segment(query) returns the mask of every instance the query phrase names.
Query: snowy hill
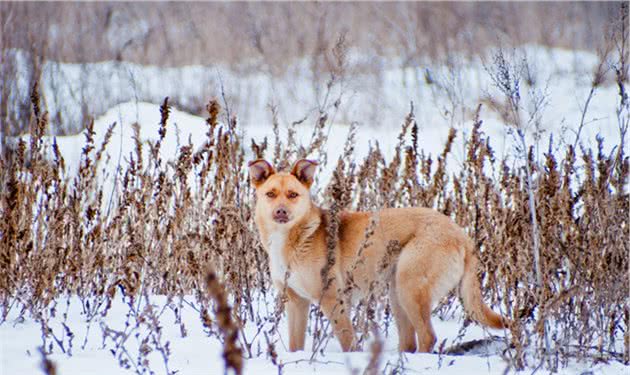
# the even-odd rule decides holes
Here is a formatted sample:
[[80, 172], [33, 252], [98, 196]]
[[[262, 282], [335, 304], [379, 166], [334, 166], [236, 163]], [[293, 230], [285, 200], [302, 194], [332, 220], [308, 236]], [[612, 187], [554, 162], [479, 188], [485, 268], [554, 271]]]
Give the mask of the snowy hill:
[[[286, 141], [287, 124], [307, 116], [305, 121], [295, 127], [298, 142], [308, 144], [315, 124], [322, 93], [315, 93], [303, 62], [288, 70], [296, 74], [279, 80], [262, 74], [240, 75], [225, 68], [209, 67], [158, 68], [111, 62], [82, 65], [48, 62], [44, 69], [44, 93], [49, 111], [67, 113], [66, 121], [78, 121], [80, 105], [76, 95], [84, 84], [91, 90], [81, 96], [98, 115], [94, 123], [95, 145], [100, 148], [111, 125], [115, 124], [99, 170], [106, 203], [119, 187], [119, 168], [125, 169], [135, 148], [133, 124], [138, 124], [140, 139], [144, 144], [157, 141], [160, 119], [160, 102], [168, 95], [184, 106], [220, 94], [219, 85], [225, 85], [232, 112], [238, 115], [240, 132], [247, 148], [251, 139], [259, 143], [266, 137], [271, 144], [266, 154], [270, 157], [274, 139], [269, 103], [278, 104], [281, 136]], [[515, 139], [499, 113], [488, 104], [486, 98], [499, 96], [485, 69], [488, 62], [479, 59], [457, 67], [426, 65], [404, 71], [389, 62], [379, 75], [360, 75], [342, 88], [336, 86], [330, 96], [342, 98], [339, 111], [329, 102], [325, 107], [331, 117], [325, 130], [329, 138], [317, 153], [327, 154], [328, 164], [322, 167], [321, 182], [327, 182], [337, 158], [341, 154], [352, 123], [358, 123], [354, 157], [359, 161], [377, 141], [387, 158], [392, 156], [397, 136], [412, 101], [419, 128], [419, 148], [434, 156], [441, 152], [451, 126], [460, 131], [448, 164], [448, 173], [457, 173], [465, 156], [462, 136], [469, 133], [475, 108], [481, 103], [482, 130], [489, 139], [498, 159], [514, 157]], [[593, 70], [599, 62], [595, 54], [527, 46], [515, 52], [531, 66], [531, 83], [522, 85], [522, 100], [525, 108], [543, 97], [545, 105], [540, 118], [542, 134], [536, 139], [533, 129], [527, 129], [527, 139], [539, 155], [545, 152], [553, 135], [554, 147], [573, 143], [590, 90]], [[61, 342], [72, 356], [57, 351], [49, 357], [58, 365], [58, 374], [115, 374], [133, 371], [120, 366], [119, 357], [110, 353], [113, 338], [102, 338], [107, 329], [124, 330], [128, 303], [118, 298], [106, 317], [96, 316], [87, 332], [86, 318], [76, 297], [58, 300], [57, 315], [50, 320], [58, 335], [71, 330], [74, 340]], [[503, 374], [507, 364], [502, 358], [503, 332], [488, 332], [477, 326], [468, 327], [463, 336], [458, 335], [464, 320], [459, 313], [444, 319], [433, 317], [439, 342], [446, 339], [445, 348], [467, 341], [500, 337], [463, 355], [409, 354], [400, 357], [396, 349], [397, 339], [392, 326], [386, 338], [381, 367], [401, 365], [404, 373], [443, 374]], [[197, 311], [189, 307], [182, 310], [182, 321], [177, 323], [169, 309], [158, 321], [172, 350], [169, 368], [182, 374], [223, 373], [222, 342], [205, 333]], [[0, 327], [2, 374], [38, 373], [40, 368], [41, 327], [33, 316], [21, 321], [15, 308]], [[336, 341], [331, 341], [324, 353], [312, 361], [308, 339], [306, 352], [288, 353], [285, 342], [277, 342], [276, 348], [285, 373], [317, 373], [346, 374], [366, 367], [370, 355], [367, 344], [364, 352], [342, 353]], [[619, 141], [615, 111], [618, 100], [617, 88], [608, 81], [597, 89], [586, 113], [581, 142], [593, 148], [597, 134], [606, 138], [604, 151], [609, 153]], [[205, 142], [207, 128], [204, 118], [173, 107], [161, 151], [164, 159], [173, 160], [181, 146], [191, 143], [196, 150]], [[268, 359], [264, 335], [251, 322], [244, 331], [252, 338], [252, 356], [245, 363], [246, 373], [255, 374], [280, 372]], [[49, 153], [55, 139], [65, 160], [67, 176], [71, 178], [79, 167], [85, 136], [81, 134], [44, 138]], [[591, 365], [571, 362], [559, 373], [627, 374], [630, 368], [618, 362]], [[153, 352], [149, 356], [157, 373], [164, 371], [159, 353]], [[162, 296], [149, 296], [158, 307], [168, 304]], [[280, 337], [286, 339], [286, 317], [279, 323]], [[260, 309], [271, 309], [274, 303], [272, 299], [260, 302]], [[139, 337], [131, 337], [134, 348], [141, 345]], [[264, 322], [265, 330], [271, 329], [271, 323]], [[149, 146], [142, 150], [148, 158]], [[246, 149], [247, 158], [255, 157]], [[182, 335], [182, 323], [188, 334]]]

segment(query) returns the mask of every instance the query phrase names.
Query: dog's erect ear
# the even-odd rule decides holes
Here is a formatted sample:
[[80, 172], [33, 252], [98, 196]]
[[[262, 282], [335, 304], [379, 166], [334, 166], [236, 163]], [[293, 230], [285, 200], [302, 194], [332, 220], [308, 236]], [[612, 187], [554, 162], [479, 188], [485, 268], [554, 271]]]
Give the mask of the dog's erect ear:
[[269, 177], [275, 173], [275, 170], [266, 160], [260, 159], [248, 163], [250, 178], [252, 183], [256, 188], [266, 181]]
[[291, 173], [293, 175], [302, 183], [309, 188], [313, 182], [313, 179], [315, 172], [318, 163], [315, 161], [304, 159], [299, 160], [293, 165]]

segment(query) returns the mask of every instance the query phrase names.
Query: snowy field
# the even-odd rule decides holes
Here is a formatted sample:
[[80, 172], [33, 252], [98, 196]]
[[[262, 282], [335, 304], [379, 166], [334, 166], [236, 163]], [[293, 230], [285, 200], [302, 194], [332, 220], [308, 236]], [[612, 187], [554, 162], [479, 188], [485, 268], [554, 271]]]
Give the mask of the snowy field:
[[[447, 66], [426, 61], [413, 68], [402, 69], [398, 60], [348, 53], [348, 66], [367, 66], [374, 71], [353, 73], [344, 80], [338, 80], [329, 93], [325, 88], [328, 78], [317, 80], [311, 73], [308, 59], [290, 64], [285, 75], [276, 77], [259, 71], [236, 72], [223, 65], [164, 68], [121, 62], [108, 62], [81, 64], [46, 62], [43, 67], [41, 88], [51, 120], [56, 125], [76, 124], [81, 120], [82, 106], [99, 117], [119, 104], [127, 102], [143, 102], [160, 103], [167, 96], [184, 108], [194, 108], [202, 113], [209, 98], [221, 95], [221, 88], [244, 127], [267, 127], [271, 122], [270, 104], [277, 107], [280, 123], [287, 124], [315, 114], [322, 107], [329, 111], [333, 122], [341, 124], [356, 122], [362, 127], [370, 127], [378, 131], [397, 129], [413, 100], [418, 123], [426, 130], [464, 123], [472, 117], [472, 110], [488, 95], [496, 95], [497, 91], [487, 71], [493, 64], [492, 56], [495, 51], [490, 50], [470, 60], [452, 53]], [[579, 124], [583, 106], [587, 99], [599, 57], [594, 53], [530, 45], [513, 50], [505, 50], [506, 57], [526, 67], [525, 79], [520, 82], [524, 108], [531, 106], [533, 94], [548, 98], [542, 121], [547, 130], [573, 129]], [[600, 133], [608, 138], [616, 128], [615, 108], [617, 89], [610, 73], [591, 102], [586, 120], [589, 134]], [[27, 100], [29, 94], [27, 57], [19, 51], [12, 51], [7, 58], [15, 59], [17, 67], [15, 86], [10, 95], [19, 95]], [[497, 113], [484, 113], [481, 117], [486, 121], [498, 120]], [[336, 99], [340, 99], [340, 107], [334, 111], [330, 110]], [[497, 132], [502, 124], [487, 124]]]
[[[426, 65], [402, 71], [393, 60], [379, 63], [383, 68], [377, 79], [374, 74], [357, 74], [350, 80], [333, 85], [331, 91], [312, 88], [318, 85], [309, 74], [307, 62], [294, 63], [285, 77], [271, 77], [261, 73], [236, 73], [223, 66], [190, 66], [178, 68], [147, 67], [128, 63], [65, 64], [49, 62], [44, 65], [42, 91], [52, 123], [50, 131], [55, 131], [56, 113], [62, 113], [61, 122], [79, 123], [83, 100], [91, 112], [99, 114], [95, 122], [95, 144], [100, 145], [109, 125], [116, 123], [107, 151], [110, 160], [102, 176], [114, 176], [120, 160], [124, 168], [126, 158], [134, 149], [132, 123], [140, 123], [142, 141], [157, 140], [160, 115], [158, 105], [166, 97], [189, 108], [195, 100], [202, 108], [212, 96], [222, 100], [222, 87], [231, 110], [239, 119], [239, 128], [248, 144], [251, 138], [260, 143], [267, 136], [273, 150], [272, 116], [269, 105], [277, 106], [281, 136], [286, 137], [286, 127], [293, 122], [303, 120], [296, 128], [298, 139], [305, 143], [310, 139], [320, 107], [329, 114], [328, 142], [321, 150], [333, 164], [342, 150], [351, 122], [358, 127], [356, 156], [361, 158], [376, 140], [386, 155], [390, 155], [396, 144], [396, 136], [413, 101], [414, 114], [420, 130], [419, 147], [434, 156], [441, 152], [451, 125], [459, 131], [449, 165], [452, 173], [465, 157], [463, 141], [469, 131], [475, 109], [481, 103], [482, 130], [488, 137], [498, 159], [514, 155], [515, 137], [496, 110], [487, 103], [486, 97], [501, 98], [487, 70], [492, 68], [492, 51], [487, 51], [487, 57], [464, 61], [455, 55], [451, 66]], [[554, 150], [574, 143], [599, 59], [594, 53], [549, 48], [530, 45], [506, 52], [510, 58], [527, 67], [527, 80], [521, 79], [522, 118], [528, 118], [536, 101], [543, 104], [539, 114], [541, 127], [538, 139], [533, 125], [526, 129], [528, 144], [535, 145], [539, 157], [546, 151], [552, 135]], [[580, 140], [584, 146], [594, 148], [596, 134], [605, 138], [604, 152], [609, 152], [620, 141], [615, 112], [618, 101], [618, 89], [609, 76], [590, 99]], [[172, 113], [163, 150], [165, 155], [177, 153], [178, 146], [191, 142], [197, 148], [205, 139], [204, 119], [180, 109]], [[70, 174], [77, 169], [84, 135], [57, 137]], [[18, 71], [14, 93], [27, 93], [26, 71]], [[366, 57], [351, 55], [350, 60], [359, 65]], [[26, 59], [21, 53], [15, 52], [18, 62]], [[341, 105], [336, 109], [333, 104], [338, 98]]]
[[[105, 319], [98, 316], [91, 320], [89, 329], [80, 301], [73, 297], [68, 305], [68, 299], [58, 300], [57, 317], [49, 321], [56, 337], [63, 338], [65, 329], [62, 323], [74, 334], [73, 340], [63, 339], [62, 345], [67, 354], [63, 353], [59, 344], [52, 342], [54, 353], [48, 357], [57, 364], [58, 374], [128, 374], [133, 372], [133, 366], [128, 370], [119, 366], [119, 358], [126, 356], [123, 352], [113, 350], [116, 346], [111, 338], [102, 339], [106, 329], [130, 332], [126, 347], [132, 354], [147, 334], [146, 327], [125, 324], [129, 310], [128, 305], [118, 297]], [[479, 346], [465, 355], [413, 354], [398, 355], [395, 326], [390, 327], [386, 340], [380, 368], [385, 370], [400, 366], [403, 373], [416, 374], [503, 374], [506, 370], [506, 364], [500, 355], [505, 347], [500, 331], [489, 332], [476, 325], [469, 326], [462, 337], [458, 335], [464, 320], [457, 313], [453, 319], [442, 320], [434, 316], [433, 321], [439, 344], [445, 339], [444, 349], [455, 344], [479, 339], [490, 340], [491, 344]], [[170, 371], [178, 370], [180, 374], [223, 374], [222, 344], [214, 337], [208, 337], [201, 322], [198, 311], [192, 306], [184, 306], [179, 324], [173, 310], [167, 308], [159, 318], [164, 342], [168, 342], [172, 354], [168, 363]], [[364, 345], [364, 352], [343, 353], [337, 341], [332, 339], [327, 345], [323, 355], [319, 354], [313, 359], [312, 340], [308, 337], [305, 351], [288, 353], [286, 318], [278, 326], [281, 340], [275, 344], [279, 363], [284, 364], [283, 369], [285, 374], [349, 374], [366, 367], [370, 356], [369, 342]], [[28, 318], [24, 321], [16, 321], [17, 311], [13, 310], [6, 321], [0, 327], [0, 337], [2, 345], [2, 374], [41, 374], [41, 355], [37, 347], [41, 346], [41, 327]], [[267, 344], [264, 337], [252, 323], [245, 328], [245, 334], [251, 342], [252, 357], [245, 361], [245, 374], [278, 374], [278, 368], [272, 364], [266, 352]], [[630, 368], [617, 362], [590, 365], [574, 363], [558, 372], [568, 374], [627, 374]], [[148, 355], [152, 370], [159, 374], [166, 372], [163, 360], [159, 353], [155, 352]], [[167, 304], [164, 297], [152, 296], [150, 301], [158, 311]], [[261, 309], [273, 309], [273, 301], [256, 306]], [[270, 332], [274, 325], [268, 321], [264, 326], [265, 331]], [[185, 327], [185, 337], [182, 332], [181, 325]], [[194, 298], [184, 297], [192, 302]]]
[[[266, 136], [273, 150], [273, 134], [268, 104], [277, 103], [280, 111], [281, 136], [286, 137], [286, 124], [309, 115], [308, 120], [296, 127], [298, 139], [305, 144], [310, 138], [315, 120], [317, 96], [309, 86], [309, 78], [276, 82], [263, 74], [239, 75], [221, 67], [190, 67], [165, 69], [122, 63], [102, 63], [89, 66], [48, 63], [44, 72], [63, 88], [54, 95], [47, 95], [49, 110], [69, 111], [73, 117], [77, 103], [70, 101], [82, 78], [93, 91], [83, 95], [103, 107], [92, 106], [101, 114], [95, 121], [95, 144], [99, 147], [110, 124], [116, 123], [100, 176], [107, 202], [111, 193], [115, 194], [118, 165], [124, 169], [134, 148], [132, 124], [138, 122], [142, 141], [157, 140], [160, 116], [159, 104], [166, 95], [184, 104], [196, 97], [208, 98], [206, 83], [221, 78], [241, 123], [239, 128], [248, 146], [251, 138], [260, 143]], [[392, 68], [385, 69], [377, 87], [368, 77], [349, 84], [342, 95], [342, 109], [332, 117], [327, 144], [320, 150], [329, 160], [320, 178], [325, 181], [342, 150], [352, 121], [359, 121], [355, 155], [360, 159], [377, 140], [385, 155], [390, 155], [397, 142], [396, 136], [413, 100], [420, 131], [420, 148], [435, 156], [441, 151], [451, 124], [460, 131], [449, 166], [454, 173], [465, 156], [461, 134], [467, 132], [472, 122], [472, 111], [488, 92], [496, 94], [481, 61], [475, 61], [455, 71], [445, 67], [428, 66], [408, 71]], [[536, 73], [536, 86], [523, 88], [523, 105], [542, 91], [549, 101], [542, 115], [543, 133], [537, 150], [541, 154], [547, 149], [549, 136], [553, 134], [554, 147], [573, 142], [590, 88], [592, 73], [598, 61], [594, 54], [530, 46], [521, 49]], [[71, 296], [69, 306], [64, 299], [57, 302], [54, 333], [61, 336], [64, 330], [63, 322], [73, 334], [73, 342], [63, 341], [64, 354], [59, 344], [53, 342], [54, 354], [50, 355], [60, 375], [91, 374], [128, 374], [135, 370], [119, 367], [120, 352], [112, 351], [114, 343], [102, 335], [106, 328], [119, 331], [132, 330], [129, 340], [137, 347], [143, 335], [143, 327], [134, 328], [125, 325], [128, 308], [124, 301], [117, 299], [105, 317], [96, 316], [88, 325], [79, 300]], [[468, 327], [463, 337], [458, 337], [463, 320], [458, 314], [447, 320], [433, 319], [439, 345], [446, 338], [445, 348], [460, 342], [498, 336], [494, 343], [462, 356], [430, 354], [398, 355], [394, 326], [389, 329], [380, 369], [391, 369], [400, 364], [406, 374], [503, 374], [507, 364], [502, 358], [502, 332], [488, 332], [475, 325]], [[169, 370], [184, 374], [223, 374], [222, 343], [208, 336], [194, 307], [187, 304], [183, 311], [180, 325], [168, 307], [160, 317], [159, 324], [163, 329], [164, 341], [170, 342]], [[18, 310], [15, 306], [0, 327], [1, 375], [41, 374], [41, 326], [28, 316], [18, 321]], [[308, 339], [306, 352], [288, 353], [285, 342], [276, 342], [276, 348], [285, 374], [348, 374], [366, 367], [369, 357], [369, 344], [364, 346], [365, 352], [342, 353], [337, 341], [331, 341], [323, 354], [312, 360]], [[592, 147], [598, 134], [605, 137], [607, 153], [619, 142], [615, 114], [618, 93], [615, 85], [608, 82], [598, 88], [587, 113], [581, 141]], [[161, 155], [174, 158], [180, 146], [190, 143], [199, 148], [205, 138], [205, 119], [174, 108], [169, 119]], [[497, 113], [484, 105], [481, 113], [482, 125], [499, 159], [514, 154], [514, 140]], [[245, 361], [245, 374], [279, 373], [266, 354], [267, 343], [254, 325], [244, 330], [253, 341], [251, 357]], [[72, 176], [78, 167], [85, 135], [55, 137], [65, 159], [67, 176]], [[570, 374], [629, 374], [630, 367], [613, 362], [595, 364], [573, 363], [559, 372]], [[153, 370], [160, 374], [166, 371], [159, 353], [148, 354]], [[444, 88], [428, 84], [422, 76], [429, 71]], [[285, 316], [279, 326], [280, 337], [287, 340]], [[152, 303], [161, 308], [165, 306], [164, 297], [152, 296]], [[273, 301], [264, 301], [256, 308], [273, 310]], [[449, 116], [450, 103], [454, 103], [461, 113]], [[529, 144], [537, 144], [531, 130], [528, 135]], [[49, 80], [43, 91], [53, 89]], [[182, 336], [181, 324], [185, 324], [186, 336]], [[48, 136], [45, 141], [50, 145], [55, 139]], [[272, 329], [272, 323], [266, 322], [266, 330]], [[299, 64], [293, 70], [305, 69]]]

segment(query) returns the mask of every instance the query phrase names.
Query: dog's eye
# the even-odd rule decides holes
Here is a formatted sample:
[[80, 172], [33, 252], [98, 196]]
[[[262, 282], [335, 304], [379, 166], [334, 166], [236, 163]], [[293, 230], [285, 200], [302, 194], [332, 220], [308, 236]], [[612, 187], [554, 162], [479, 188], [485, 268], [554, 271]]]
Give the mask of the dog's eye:
[[270, 198], [275, 198], [276, 196], [275, 192], [271, 191], [270, 191], [266, 193], [266, 196]]
[[298, 194], [295, 192], [289, 192], [288, 195], [287, 195], [289, 199], [293, 199], [298, 197]]

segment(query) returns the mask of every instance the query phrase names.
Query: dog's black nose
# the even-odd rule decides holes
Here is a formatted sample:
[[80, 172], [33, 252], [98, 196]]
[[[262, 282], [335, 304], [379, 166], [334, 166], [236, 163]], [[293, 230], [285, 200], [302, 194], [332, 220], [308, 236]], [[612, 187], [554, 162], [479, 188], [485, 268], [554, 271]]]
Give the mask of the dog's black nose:
[[287, 210], [283, 207], [278, 207], [280, 208], [277, 208], [274, 214], [277, 216], [287, 216], [288, 214]]
[[281, 206], [277, 208], [276, 208], [273, 213], [273, 220], [279, 223], [287, 223], [289, 220], [289, 213], [288, 211], [285, 207]]

